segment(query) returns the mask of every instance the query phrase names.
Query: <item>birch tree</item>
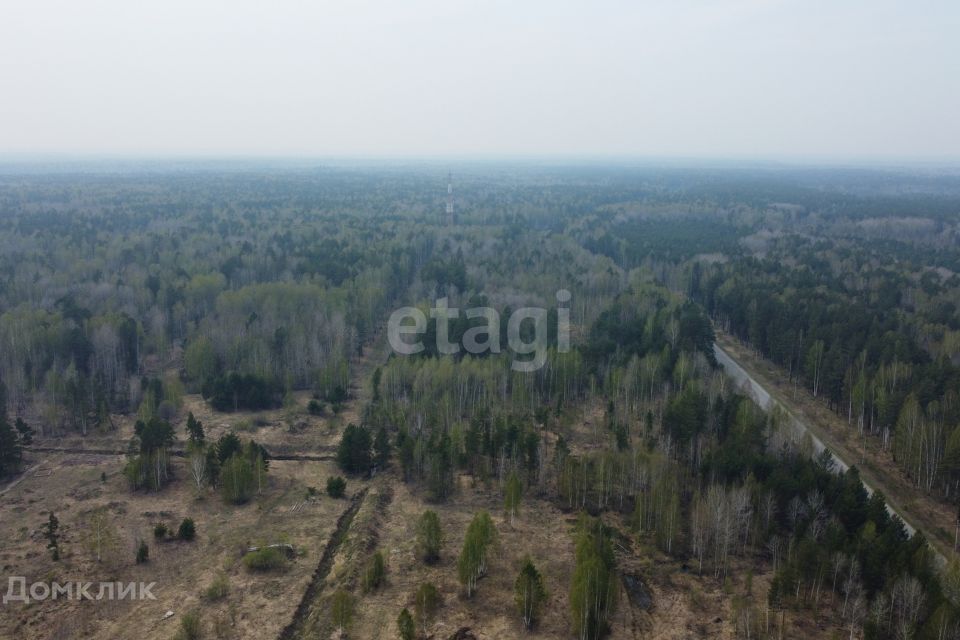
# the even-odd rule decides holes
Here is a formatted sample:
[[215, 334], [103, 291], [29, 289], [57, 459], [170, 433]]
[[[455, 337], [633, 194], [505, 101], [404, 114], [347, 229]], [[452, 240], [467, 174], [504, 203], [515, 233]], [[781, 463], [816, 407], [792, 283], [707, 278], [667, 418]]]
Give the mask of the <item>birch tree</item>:
[[547, 598], [547, 594], [542, 577], [532, 562], [531, 558], [526, 556], [515, 583], [515, 602], [524, 625], [527, 629], [531, 629], [539, 618], [541, 607]]

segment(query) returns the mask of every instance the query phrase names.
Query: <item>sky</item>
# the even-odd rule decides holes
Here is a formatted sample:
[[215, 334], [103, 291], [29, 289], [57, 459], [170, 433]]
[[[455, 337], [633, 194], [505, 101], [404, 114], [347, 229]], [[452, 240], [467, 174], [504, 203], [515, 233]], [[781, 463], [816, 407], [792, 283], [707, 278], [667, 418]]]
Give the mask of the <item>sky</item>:
[[960, 2], [920, 0], [594, 0], [587, 2], [524, 0], [476, 2], [422, 0], [260, 1], [0, 0], [0, 153], [213, 156], [593, 156], [733, 158], [750, 157], [955, 160], [960, 151]]

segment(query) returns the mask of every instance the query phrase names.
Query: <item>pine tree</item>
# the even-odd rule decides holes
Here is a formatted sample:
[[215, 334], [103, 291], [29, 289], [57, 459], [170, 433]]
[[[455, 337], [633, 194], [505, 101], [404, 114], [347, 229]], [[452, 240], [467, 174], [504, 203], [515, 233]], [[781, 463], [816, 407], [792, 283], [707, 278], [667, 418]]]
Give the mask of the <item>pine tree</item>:
[[371, 438], [369, 432], [365, 427], [349, 424], [344, 431], [338, 446], [337, 459], [338, 464], [344, 471], [355, 474], [366, 473], [370, 470], [372, 464], [371, 449]]
[[233, 455], [241, 452], [243, 448], [242, 442], [238, 436], [231, 432], [221, 435], [216, 444], [216, 450], [219, 463], [222, 465], [228, 461]]
[[518, 514], [521, 500], [522, 490], [521, 482], [515, 471], [512, 471], [509, 476], [505, 487], [504, 508], [511, 525], [513, 525]]
[[218, 483], [220, 474], [221, 462], [218, 456], [217, 447], [211, 445], [207, 447], [205, 457], [206, 457], [205, 470], [208, 483], [212, 486], [214, 486]]
[[145, 421], [139, 419], [135, 425], [135, 435], [130, 444], [130, 457], [123, 471], [134, 490], [147, 486], [158, 491], [170, 477], [170, 448], [173, 444], [174, 434], [173, 428], [168, 422], [157, 417], [152, 417]]
[[51, 552], [51, 556], [54, 561], [58, 561], [60, 557], [58, 528], [59, 530], [59, 522], [54, 513], [51, 512], [47, 521], [43, 527], [43, 535], [47, 542], [47, 549]]
[[190, 443], [197, 445], [201, 445], [204, 443], [205, 433], [201, 422], [196, 419], [191, 411], [187, 419], [186, 427], [188, 434]]
[[18, 433], [19, 441], [21, 445], [26, 446], [32, 445], [34, 432], [32, 428], [28, 425], [19, 417], [15, 421], [15, 427]]
[[378, 468], [382, 469], [386, 467], [391, 454], [391, 447], [388, 435], [384, 427], [380, 427], [375, 436], [373, 446], [375, 456], [374, 459]]
[[0, 416], [0, 477], [12, 472], [18, 468], [22, 457], [22, 453], [19, 439], [17, 434], [4, 417]]
[[147, 544], [144, 540], [140, 540], [136, 549], [135, 556], [136, 564], [141, 564], [145, 563], [149, 561], [149, 548]]

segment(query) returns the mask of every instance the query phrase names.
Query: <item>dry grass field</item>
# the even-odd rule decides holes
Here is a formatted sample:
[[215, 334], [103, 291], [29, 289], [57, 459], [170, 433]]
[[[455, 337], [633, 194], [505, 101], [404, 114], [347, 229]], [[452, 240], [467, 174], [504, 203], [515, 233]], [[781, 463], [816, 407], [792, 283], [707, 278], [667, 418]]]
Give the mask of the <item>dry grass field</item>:
[[[0, 497], [0, 565], [5, 576], [24, 576], [30, 581], [153, 581], [156, 600], [129, 602], [49, 600], [31, 604], [11, 603], [0, 608], [0, 638], [134, 638], [141, 640], [174, 638], [184, 613], [201, 611], [203, 638], [337, 637], [330, 615], [332, 594], [342, 588], [354, 596], [355, 614], [347, 634], [352, 639], [397, 639], [396, 617], [404, 606], [414, 611], [413, 592], [424, 582], [434, 583], [444, 600], [425, 630], [427, 637], [446, 640], [460, 632], [460, 638], [572, 638], [567, 595], [574, 564], [573, 531], [577, 516], [538, 496], [525, 496], [516, 522], [511, 525], [504, 515], [499, 490], [460, 475], [456, 495], [445, 504], [429, 504], [416, 486], [404, 484], [395, 468], [368, 480], [348, 479], [346, 499], [333, 500], [324, 493], [327, 476], [339, 474], [332, 459], [272, 460], [267, 487], [246, 506], [227, 506], [216, 493], [194, 491], [183, 457], [174, 460], [175, 480], [159, 492], [131, 492], [121, 472], [123, 456], [32, 451], [28, 471]], [[762, 611], [772, 571], [761, 557], [744, 558], [727, 581], [702, 574], [631, 533], [624, 516], [609, 512], [603, 518], [618, 530], [617, 560], [624, 584], [609, 638], [673, 639], [737, 637], [733, 597], [739, 595]], [[196, 396], [187, 396], [184, 406], [202, 420], [211, 441], [229, 429], [281, 452], [331, 458], [344, 424], [357, 420], [356, 400], [339, 417], [320, 419], [299, 412], [294, 431], [284, 410], [248, 415], [216, 414]], [[474, 597], [466, 599], [457, 579], [456, 561], [469, 520], [480, 510], [490, 511], [500, 536]], [[523, 628], [513, 602], [514, 581], [524, 556], [529, 555], [543, 575], [549, 595], [539, 625], [530, 633]], [[438, 512], [445, 537], [440, 563], [428, 566], [415, 556], [415, 521], [427, 507]], [[283, 572], [252, 573], [243, 566], [242, 554], [249, 545], [290, 543], [298, 552]], [[828, 598], [821, 610], [787, 614], [784, 637], [831, 638], [844, 633], [822, 621], [833, 619]], [[595, 428], [601, 414], [595, 407], [570, 418], [563, 428], [574, 451], [600, 448], [603, 435]], [[388, 560], [386, 584], [372, 593], [362, 593], [359, 574], [376, 549]], [[153, 526], [161, 521], [174, 530], [184, 516], [196, 520], [196, 541], [154, 541]], [[52, 509], [61, 522], [63, 556], [58, 563], [50, 560], [40, 529]], [[97, 563], [92, 538], [91, 514], [106, 512], [112, 539]], [[71, 446], [122, 444], [130, 434], [130, 422], [118, 419], [120, 433], [109, 438], [70, 441]], [[225, 596], [214, 600], [204, 595], [209, 586], [225, 576], [230, 588]], [[135, 543], [142, 538], [150, 547], [150, 561], [138, 566], [134, 561]], [[308, 486], [318, 489], [318, 496], [307, 499]], [[753, 576], [749, 594], [745, 580], [749, 569]]]
[[[175, 480], [159, 492], [131, 491], [120, 471], [124, 462], [121, 456], [33, 453], [30, 472], [0, 498], [0, 537], [5, 541], [0, 556], [3, 576], [25, 576], [28, 581], [153, 581], [156, 600], [114, 602], [54, 600], [29, 604], [9, 603], [0, 610], [0, 638], [165, 638], [174, 636], [180, 615], [199, 607], [210, 637], [275, 638], [291, 618], [338, 518], [347, 507], [351, 494], [362, 489], [363, 482], [349, 481], [347, 499], [333, 500], [323, 493], [327, 477], [339, 473], [331, 461], [272, 461], [263, 493], [244, 506], [225, 505], [218, 494], [207, 491], [197, 496], [183, 458], [174, 458]], [[284, 572], [253, 574], [240, 561], [247, 546], [280, 542], [292, 544], [298, 553]], [[162, 522], [174, 530], [185, 516], [195, 520], [198, 536], [194, 542], [154, 541], [154, 525]], [[39, 531], [51, 510], [56, 514], [62, 530], [62, 559], [52, 562]], [[110, 534], [100, 562], [96, 561], [91, 515], [104, 511]], [[222, 574], [229, 582], [229, 595], [215, 602], [204, 599], [203, 592]], [[134, 563], [135, 544], [142, 538], [150, 547], [150, 561], [139, 566]], [[319, 496], [307, 500], [307, 487], [317, 488]], [[167, 610], [175, 614], [164, 620]]]

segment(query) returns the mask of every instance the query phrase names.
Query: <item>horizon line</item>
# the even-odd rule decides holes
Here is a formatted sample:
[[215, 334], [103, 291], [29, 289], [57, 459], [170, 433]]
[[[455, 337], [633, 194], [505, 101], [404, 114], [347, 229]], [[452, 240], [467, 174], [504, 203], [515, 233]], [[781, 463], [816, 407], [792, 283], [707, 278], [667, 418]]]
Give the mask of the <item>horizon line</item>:
[[317, 153], [295, 152], [212, 152], [192, 151], [170, 152], [84, 151], [0, 151], [0, 166], [9, 164], [32, 166], [53, 163], [65, 163], [77, 165], [105, 163], [295, 163], [314, 162], [391, 164], [403, 161], [422, 164], [445, 163], [495, 163], [628, 164], [661, 164], [682, 165], [701, 163], [713, 165], [738, 164], [766, 164], [783, 166], [889, 168], [903, 167], [960, 168], [960, 155], [935, 155], [775, 154], [770, 153], [690, 154], [605, 153], [595, 152], [494, 153], [486, 152], [436, 153]]

